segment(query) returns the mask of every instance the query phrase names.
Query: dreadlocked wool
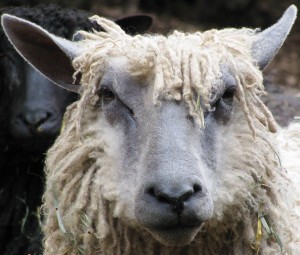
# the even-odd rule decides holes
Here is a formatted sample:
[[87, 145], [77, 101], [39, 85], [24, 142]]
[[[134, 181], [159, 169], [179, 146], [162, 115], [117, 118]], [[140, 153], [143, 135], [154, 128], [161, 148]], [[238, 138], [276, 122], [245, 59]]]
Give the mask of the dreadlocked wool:
[[203, 110], [199, 104], [199, 100], [194, 100], [195, 93], [201, 99], [202, 105], [210, 110], [209, 101], [213, 99], [214, 86], [218, 86], [218, 80], [222, 75], [222, 66], [228, 67], [231, 73], [236, 74], [235, 78], [238, 85], [237, 97], [241, 103], [251, 129], [254, 135], [255, 131], [252, 118], [256, 118], [272, 131], [276, 131], [276, 125], [271, 114], [259, 97], [263, 92], [262, 75], [258, 68], [254, 65], [250, 50], [255, 30], [247, 29], [234, 29], [212, 30], [201, 33], [186, 34], [181, 32], [175, 31], [167, 37], [159, 35], [153, 36], [146, 36], [138, 35], [133, 37], [127, 34], [119, 27], [108, 20], [95, 16], [90, 19], [97, 21], [106, 32], [94, 32], [93, 34], [83, 31], [79, 32], [85, 39], [83, 43], [86, 49], [82, 55], [74, 60], [74, 66], [77, 71], [74, 77], [79, 73], [83, 73], [82, 82], [84, 91], [82, 105], [95, 94], [99, 81], [106, 69], [107, 60], [113, 57], [125, 56], [130, 61], [129, 70], [131, 75], [140, 79], [145, 78], [154, 79], [153, 83], [154, 89], [153, 98], [155, 102], [161, 98], [180, 100], [184, 100], [189, 107], [191, 115], [198, 115], [200, 125], [204, 126]]
[[[44, 211], [45, 255], [78, 254], [163, 254], [201, 254], [205, 255], [254, 254], [300, 254], [300, 237], [298, 231], [299, 216], [293, 209], [294, 194], [289, 191], [293, 186], [283, 170], [273, 142], [276, 125], [271, 114], [259, 97], [263, 94], [262, 75], [251, 57], [250, 50], [255, 30], [239, 29], [212, 30], [201, 33], [186, 34], [176, 31], [166, 37], [159, 35], [128, 36], [115, 24], [103, 18], [93, 17], [106, 32], [79, 32], [86, 38], [82, 42], [83, 53], [73, 61], [76, 71], [75, 75], [82, 73], [81, 99], [70, 106], [65, 116], [66, 127], [48, 153], [46, 165], [47, 183], [44, 198]], [[191, 115], [196, 117], [201, 128], [205, 127], [204, 112], [213, 110], [210, 103], [214, 100], [215, 92], [221, 84], [220, 80], [225, 67], [233, 74], [238, 86], [236, 96], [237, 108], [226, 134], [226, 139], [232, 142], [228, 156], [221, 162], [223, 174], [217, 191], [213, 193], [214, 211], [212, 219], [206, 223], [190, 245], [182, 247], [166, 247], [159, 243], [146, 231], [130, 220], [122, 217], [124, 213], [121, 203], [118, 199], [118, 180], [114, 170], [118, 161], [114, 151], [116, 140], [111, 138], [116, 135], [105, 123], [103, 114], [95, 110], [98, 100], [99, 81], [107, 69], [107, 60], [114, 57], [125, 57], [128, 61], [128, 72], [142, 83], [153, 86], [153, 103], [160, 105], [161, 100], [185, 101]], [[291, 201], [287, 207], [286, 200]]]

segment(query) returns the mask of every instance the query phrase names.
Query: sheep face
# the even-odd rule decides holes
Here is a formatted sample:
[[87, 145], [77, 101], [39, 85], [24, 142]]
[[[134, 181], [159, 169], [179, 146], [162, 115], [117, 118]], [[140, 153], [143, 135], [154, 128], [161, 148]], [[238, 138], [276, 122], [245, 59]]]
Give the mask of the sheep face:
[[59, 132], [63, 114], [67, 105], [74, 101], [76, 95], [71, 93], [56, 86], [50, 81], [30, 66], [16, 53], [14, 49], [11, 49], [2, 60], [1, 66], [3, 67], [5, 76], [4, 77], [6, 83], [9, 89], [9, 95], [11, 102], [9, 112], [9, 123], [11, 136], [19, 142], [16, 143], [29, 150], [46, 150], [52, 143]]
[[27, 65], [21, 70], [26, 70], [23, 74], [25, 79], [19, 79], [25, 81], [25, 84], [14, 84], [13, 93], [14, 93], [13, 98], [14, 104], [12, 104], [10, 126], [11, 134], [18, 139], [22, 140], [24, 145], [28, 148], [37, 145], [38, 149], [48, 148], [50, 142], [50, 145], [59, 133], [62, 119], [66, 106], [76, 99], [76, 96], [52, 84], [48, 79], [44, 77], [31, 67]]
[[115, 172], [116, 180], [117, 197], [116, 206], [121, 216], [126, 218], [131, 224], [138, 225], [146, 229], [157, 239], [166, 245], [183, 245], [191, 242], [200, 229], [203, 223], [212, 217], [213, 209], [212, 187], [216, 186], [213, 180], [218, 180], [219, 171], [217, 155], [224, 154], [220, 152], [221, 142], [220, 135], [230, 122], [235, 88], [234, 81], [230, 75], [224, 76], [226, 80], [220, 83], [219, 90], [215, 92], [214, 102], [210, 102], [215, 109], [205, 113], [205, 128], [201, 128], [190, 115], [186, 104], [181, 101], [167, 100], [162, 99], [160, 106], [153, 104], [151, 84], [142, 84], [131, 77], [126, 71], [127, 63], [118, 58], [110, 60], [110, 66], [103, 76], [100, 82], [99, 101], [102, 119], [98, 123], [105, 123], [108, 132], [105, 136], [110, 139], [106, 142], [115, 146], [107, 150], [118, 156], [114, 158], [114, 167], [108, 171]]

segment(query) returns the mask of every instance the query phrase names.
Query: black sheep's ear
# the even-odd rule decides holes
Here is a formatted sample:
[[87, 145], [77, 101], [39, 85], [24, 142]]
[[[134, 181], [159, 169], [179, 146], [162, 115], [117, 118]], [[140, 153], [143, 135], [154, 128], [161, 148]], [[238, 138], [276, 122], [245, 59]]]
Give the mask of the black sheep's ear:
[[136, 14], [138, 15], [134, 15], [128, 16], [115, 20], [115, 23], [119, 25], [126, 33], [132, 35], [146, 33], [144, 32], [148, 31], [151, 26], [153, 22], [153, 18], [151, 16], [144, 14]]
[[251, 54], [252, 52], [252, 57], [256, 60], [259, 67], [262, 70], [269, 64], [280, 48], [284, 42], [292, 27], [296, 18], [297, 13], [297, 9], [295, 5], [291, 5], [285, 12], [279, 21], [270, 27], [254, 36], [256, 37], [252, 45]]
[[7, 14], [3, 14], [1, 20], [4, 31], [6, 35], [15, 48], [24, 59], [28, 61], [31, 65], [54, 83], [68, 90], [75, 92], [79, 92], [79, 78], [74, 81], [72, 77], [75, 71], [71, 63], [74, 58], [80, 54], [80, 49], [77, 43], [56, 36], [48, 32], [39, 26], [26, 20]]

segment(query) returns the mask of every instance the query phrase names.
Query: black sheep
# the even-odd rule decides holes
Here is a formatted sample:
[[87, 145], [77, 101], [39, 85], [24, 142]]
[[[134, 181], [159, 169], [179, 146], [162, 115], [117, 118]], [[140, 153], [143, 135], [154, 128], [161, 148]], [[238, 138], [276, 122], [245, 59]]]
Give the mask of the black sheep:
[[[48, 80], [22, 60], [12, 46], [5, 37], [1, 29], [0, 34], [0, 157], [0, 171], [2, 178], [0, 178], [0, 254], [14, 255], [33, 254], [41, 253], [41, 232], [39, 226], [39, 209], [43, 187], [43, 173], [44, 153], [53, 142], [59, 131], [63, 114], [67, 105], [76, 99], [75, 95], [51, 84], [52, 82]], [[63, 9], [55, 5], [41, 5], [36, 7], [19, 7], [7, 8], [2, 12], [18, 16], [34, 22], [55, 34], [70, 39], [77, 29], [86, 30], [97, 29], [88, 20], [89, 13], [73, 9]], [[142, 32], [148, 29], [152, 21], [150, 17], [141, 15], [126, 18], [115, 21], [130, 33], [137, 32]]]

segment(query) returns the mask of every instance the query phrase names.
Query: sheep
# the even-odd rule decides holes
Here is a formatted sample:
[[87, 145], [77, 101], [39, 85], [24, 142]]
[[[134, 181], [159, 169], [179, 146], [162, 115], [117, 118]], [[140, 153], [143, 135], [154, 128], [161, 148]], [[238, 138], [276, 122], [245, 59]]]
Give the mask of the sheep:
[[[60, 131], [63, 114], [67, 105], [76, 100], [78, 95], [56, 86], [50, 81], [29, 65], [21, 58], [4, 35], [1, 29], [0, 51], [1, 55], [0, 62], [1, 81], [0, 88], [0, 107], [1, 111], [0, 118], [0, 149], [1, 153], [0, 162], [1, 173], [5, 176], [0, 182], [0, 253], [9, 255], [41, 252], [41, 239], [39, 224], [39, 208], [43, 191], [43, 176], [44, 153], [53, 142]], [[73, 9], [63, 9], [56, 5], [41, 5], [36, 7], [20, 7], [6, 8], [3, 12], [15, 15], [36, 22], [57, 35], [71, 39], [75, 30], [81, 29], [89, 31], [101, 28], [91, 23], [86, 12]], [[132, 15], [114, 21], [121, 26], [129, 33], [143, 32], [148, 29], [153, 19], [146, 15]]]
[[[262, 71], [274, 57], [289, 33], [296, 17], [297, 8], [291, 5], [277, 23], [262, 32], [255, 29], [227, 29], [190, 33], [175, 31], [167, 36], [159, 35], [126, 35], [119, 26], [104, 18], [93, 16], [92, 20], [100, 25], [104, 31], [91, 33], [83, 31], [77, 33], [83, 40], [74, 42], [57, 37], [31, 22], [8, 15], [2, 15], [2, 23], [7, 36], [24, 58], [56, 84], [78, 92], [81, 98], [68, 108], [64, 117], [65, 127], [46, 155], [46, 183], [43, 208], [45, 219], [43, 225], [45, 255], [68, 254], [197, 254], [205, 255], [300, 254], [299, 212], [296, 206], [296, 188], [281, 162], [283, 150], [278, 150], [276, 131], [278, 127], [271, 113], [259, 98], [264, 92]], [[50, 68], [55, 62], [57, 66], [55, 72]], [[28, 33], [33, 36], [28, 39], [23, 36]], [[50, 57], [45, 60], [41, 55]], [[32, 51], [33, 44], [37, 50]]]

